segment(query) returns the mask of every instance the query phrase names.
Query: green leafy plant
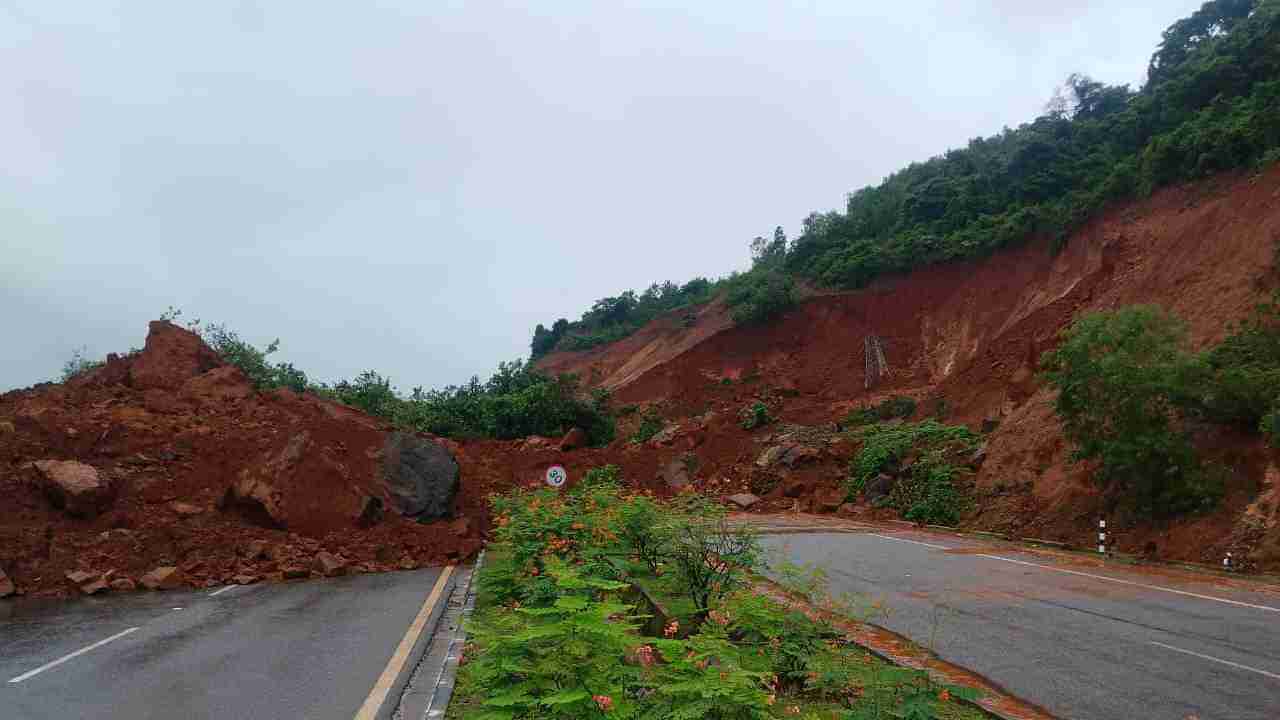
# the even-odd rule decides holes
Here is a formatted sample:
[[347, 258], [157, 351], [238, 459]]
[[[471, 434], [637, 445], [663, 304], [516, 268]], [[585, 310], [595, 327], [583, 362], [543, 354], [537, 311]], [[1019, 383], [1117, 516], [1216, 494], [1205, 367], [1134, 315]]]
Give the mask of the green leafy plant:
[[619, 527], [621, 536], [632, 552], [655, 573], [666, 554], [666, 547], [669, 540], [669, 528], [662, 509], [655, 500], [646, 496], [635, 496], [619, 508]]
[[[691, 308], [706, 303], [713, 298], [720, 284], [703, 278], [696, 278], [682, 285], [671, 282], [655, 283], [641, 293], [631, 291], [598, 300], [578, 321], [571, 322], [563, 318], [555, 321], [549, 329], [540, 324], [536, 326], [531, 343], [531, 359], [536, 359], [554, 350], [584, 350], [626, 337], [654, 318], [677, 309]], [[697, 321], [687, 310], [681, 318], [681, 323], [687, 328]]]
[[1045, 377], [1058, 392], [1055, 406], [1068, 437], [1077, 447], [1074, 457], [1099, 461], [1096, 479], [1119, 490], [1141, 512], [1164, 515], [1212, 506], [1221, 494], [1221, 488], [1203, 473], [1187, 435], [1177, 425], [1178, 398], [1184, 396], [1181, 381], [1191, 373], [1190, 358], [1180, 347], [1184, 340], [1184, 328], [1176, 318], [1154, 307], [1138, 306], [1083, 316], [1064, 332], [1061, 344], [1042, 358]]
[[609, 405], [609, 394], [601, 391], [584, 393], [576, 376], [568, 374], [549, 377], [538, 372], [530, 364], [517, 360], [503, 363], [486, 383], [474, 377], [468, 384], [427, 391], [416, 387], [408, 397], [402, 397], [386, 378], [372, 371], [364, 373], [352, 381], [344, 381], [331, 386], [314, 386], [313, 390], [387, 419], [400, 426], [444, 436], [510, 439], [534, 435], [557, 436], [575, 427], [583, 428], [591, 445], [605, 445], [614, 438], [615, 424]]
[[673, 528], [670, 536], [668, 557], [675, 568], [686, 592], [699, 613], [705, 614], [715, 602], [741, 585], [749, 572], [757, 567], [761, 558], [761, 551], [757, 534], [749, 529], [730, 526], [724, 518], [695, 515]]
[[[585, 718], [642, 718], [646, 720], [762, 720], [775, 717], [853, 717], [870, 718], [933, 717], [946, 703], [949, 717], [973, 718], [948, 702], [948, 687], [934, 684], [922, 673], [891, 667], [846, 643], [832, 625], [746, 587], [749, 569], [758, 567], [758, 548], [752, 536], [725, 526], [720, 505], [699, 496], [682, 495], [667, 502], [621, 492], [617, 467], [593, 468], [570, 491], [514, 491], [491, 499], [496, 524], [487, 563], [479, 573], [477, 610], [454, 698], [446, 717], [469, 720], [515, 720]], [[846, 606], [824, 600], [826, 581], [820, 570], [780, 567], [781, 580], [822, 611], [841, 613]], [[676, 548], [668, 564], [626, 563], [621, 558], [637, 555], [637, 546], [665, 544]], [[651, 607], [663, 616], [650, 625], [626, 599], [638, 597], [621, 579], [640, 584], [657, 600]], [[705, 590], [702, 612], [687, 598], [693, 585]], [[657, 526], [672, 538], [664, 542], [640, 531]], [[686, 567], [697, 568], [698, 581], [691, 585]]]
[[646, 679], [648, 706], [642, 717], [653, 720], [757, 720], [769, 717], [767, 711], [770, 699], [765, 687], [769, 673], [750, 670], [744, 666], [743, 653], [730, 641], [722, 624], [708, 621], [699, 633], [685, 640], [657, 639], [652, 641], [663, 662], [652, 667]]
[[87, 356], [87, 345], [73, 350], [70, 358], [64, 363], [61, 373], [61, 382], [65, 383], [75, 378], [97, 369], [105, 364], [104, 361], [91, 359]]
[[739, 592], [728, 598], [720, 610], [729, 621], [728, 631], [737, 644], [756, 651], [747, 658], [755, 658], [757, 664], [751, 666], [768, 672], [777, 677], [777, 690], [785, 692], [803, 689], [810, 670], [810, 660], [823, 646], [825, 642], [840, 635], [830, 627], [815, 621], [797, 609], [790, 608], [773, 599], [757, 593]]
[[[289, 363], [270, 363], [267, 357], [278, 351], [280, 342], [277, 338], [262, 349], [258, 349], [224, 324], [215, 323], [195, 328], [208, 345], [226, 362], [239, 368], [257, 389], [287, 388], [297, 392], [304, 392], [310, 387], [305, 373]], [[169, 319], [174, 319], [181, 313], [170, 308]]]
[[896, 395], [882, 401], [875, 405], [857, 409], [850, 412], [843, 420], [844, 425], [852, 427], [891, 420], [896, 418], [907, 419], [915, 414], [917, 406], [916, 401], [909, 397]]
[[1280, 298], [1273, 296], [1267, 301], [1259, 304], [1245, 321], [1238, 325], [1229, 336], [1198, 358], [1193, 370], [1184, 377], [1176, 399], [1185, 407], [1189, 406], [1214, 421], [1232, 423], [1268, 434], [1275, 441], [1275, 417], [1280, 408]]
[[634, 444], [644, 443], [662, 431], [665, 426], [665, 420], [655, 407], [650, 406], [642, 413], [639, 424], [629, 439]]
[[773, 422], [774, 419], [770, 413], [768, 405], [761, 401], [756, 401], [750, 406], [743, 409], [740, 413], [740, 424], [743, 429], [750, 430], [765, 426]]
[[851, 463], [846, 487], [852, 496], [862, 492], [868, 481], [889, 469], [899, 468], [909, 457], [913, 460], [908, 471], [896, 471], [899, 477], [888, 499], [888, 504], [902, 512], [907, 519], [923, 523], [955, 524], [966, 502], [955, 484], [966, 471], [961, 463], [965, 455], [972, 453], [979, 443], [979, 436], [963, 426], [945, 425], [930, 418], [917, 423], [904, 423], [899, 425], [875, 424], [859, 430], [855, 435], [863, 444]]
[[583, 575], [580, 571], [558, 559], [547, 563], [547, 571], [554, 581], [556, 598], [543, 607], [493, 608], [470, 626], [480, 651], [467, 663], [465, 672], [483, 691], [484, 720], [615, 718], [636, 717], [636, 708], [626, 690], [639, 679], [639, 668], [619, 661], [642, 642], [634, 633], [633, 606], [603, 599], [626, 585]]
[[793, 278], [780, 269], [756, 269], [733, 277], [727, 282], [726, 303], [731, 309], [730, 314], [735, 323], [747, 325], [763, 323], [784, 312], [795, 305], [797, 297]]

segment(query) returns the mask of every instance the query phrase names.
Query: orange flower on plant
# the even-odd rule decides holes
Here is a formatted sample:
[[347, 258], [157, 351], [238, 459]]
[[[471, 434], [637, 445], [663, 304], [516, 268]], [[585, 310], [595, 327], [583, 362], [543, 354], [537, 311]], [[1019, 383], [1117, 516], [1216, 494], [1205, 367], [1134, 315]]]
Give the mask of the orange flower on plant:
[[648, 645], [641, 645], [635, 652], [637, 660], [642, 667], [651, 667], [655, 662], [654, 652], [652, 647]]

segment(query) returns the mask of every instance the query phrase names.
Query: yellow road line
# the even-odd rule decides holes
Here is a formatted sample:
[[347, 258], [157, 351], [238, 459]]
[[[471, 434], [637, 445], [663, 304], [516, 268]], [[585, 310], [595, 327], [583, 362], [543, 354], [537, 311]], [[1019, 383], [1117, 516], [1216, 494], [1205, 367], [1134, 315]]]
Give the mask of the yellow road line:
[[444, 568], [418, 614], [408, 629], [386, 667], [363, 704], [355, 716], [354, 720], [373, 720], [385, 701], [395, 681], [402, 671], [410, 653], [424, 630], [427, 623], [455, 566], [450, 565]]

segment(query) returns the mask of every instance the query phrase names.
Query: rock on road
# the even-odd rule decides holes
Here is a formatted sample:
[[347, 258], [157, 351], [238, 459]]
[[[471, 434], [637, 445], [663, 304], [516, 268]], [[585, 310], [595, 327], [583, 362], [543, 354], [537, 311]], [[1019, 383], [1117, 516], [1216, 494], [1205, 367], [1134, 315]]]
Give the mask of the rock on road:
[[810, 563], [827, 568], [832, 593], [852, 592], [883, 599], [890, 614], [871, 621], [933, 649], [943, 659], [979, 673], [1018, 696], [1071, 720], [1185, 720], [1274, 720], [1280, 717], [1280, 597], [1273, 588], [1230, 584], [1181, 572], [1147, 571], [1081, 558], [1064, 558], [943, 534], [868, 527], [848, 533], [809, 533], [766, 536], [766, 546], [797, 563]]
[[[407, 676], [449, 601], [451, 592], [467, 573], [454, 573], [440, 584], [441, 568], [407, 572], [365, 575], [297, 583], [239, 586], [196, 592], [169, 592], [95, 597], [70, 602], [0, 604], [0, 717], [22, 720], [79, 718], [128, 719], [166, 718], [236, 720], [295, 718], [352, 720], [387, 675], [398, 682], [390, 687], [381, 717], [395, 707]], [[423, 632], [402, 673], [387, 672], [411, 627], [421, 615]], [[435, 603], [426, 607], [438, 584]]]

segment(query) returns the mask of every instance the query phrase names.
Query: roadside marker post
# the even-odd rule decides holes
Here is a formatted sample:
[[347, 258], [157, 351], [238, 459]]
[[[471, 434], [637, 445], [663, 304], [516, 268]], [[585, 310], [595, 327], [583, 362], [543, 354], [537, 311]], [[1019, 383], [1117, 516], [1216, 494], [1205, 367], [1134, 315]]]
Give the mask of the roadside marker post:
[[1222, 562], [1223, 568], [1225, 571], [1230, 572], [1233, 570], [1233, 557], [1231, 552], [1227, 552]]
[[1105, 556], [1106, 554], [1106, 519], [1099, 519], [1098, 546], [1098, 554]]

